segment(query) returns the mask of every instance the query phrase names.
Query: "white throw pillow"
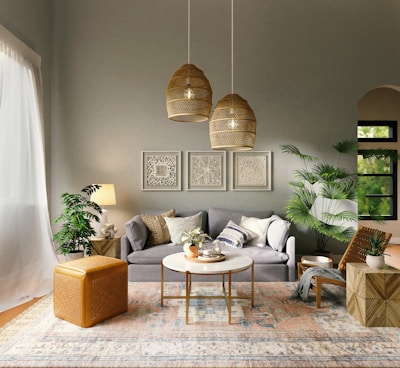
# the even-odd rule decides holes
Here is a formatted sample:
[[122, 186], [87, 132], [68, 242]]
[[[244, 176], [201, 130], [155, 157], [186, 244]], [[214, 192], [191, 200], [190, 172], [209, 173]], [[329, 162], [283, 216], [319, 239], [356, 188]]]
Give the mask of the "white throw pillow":
[[202, 224], [202, 212], [200, 212], [192, 216], [186, 217], [166, 217], [164, 218], [166, 222], [171, 238], [171, 242], [175, 244], [181, 243], [182, 231], [190, 231], [196, 228], [201, 228]]
[[270, 246], [274, 249], [278, 251], [282, 251], [284, 249], [287, 239], [289, 235], [289, 231], [291, 223], [285, 220], [274, 214], [271, 218], [271, 222], [269, 225], [267, 232], [267, 241]]
[[242, 248], [244, 244], [253, 239], [256, 235], [255, 233], [236, 224], [232, 221], [229, 221], [228, 223], [221, 233], [218, 235], [217, 240], [221, 241], [225, 244], [229, 246], [238, 248]]
[[271, 217], [262, 219], [259, 218], [242, 216], [241, 221], [239, 225], [251, 231], [255, 234], [254, 238], [248, 242], [248, 244], [255, 245], [262, 247], [264, 247], [266, 244], [267, 233], [268, 227], [272, 219]]

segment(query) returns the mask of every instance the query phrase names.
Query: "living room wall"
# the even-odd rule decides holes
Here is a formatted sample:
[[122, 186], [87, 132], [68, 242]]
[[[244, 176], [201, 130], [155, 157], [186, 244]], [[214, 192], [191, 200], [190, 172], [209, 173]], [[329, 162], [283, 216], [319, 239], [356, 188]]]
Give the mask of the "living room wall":
[[[215, 207], [258, 209], [271, 208], [284, 216], [284, 206], [291, 193], [287, 182], [293, 179], [293, 171], [300, 163], [280, 153], [280, 145], [289, 143], [326, 160], [336, 160], [330, 145], [340, 140], [356, 137], [357, 105], [360, 98], [370, 89], [380, 85], [400, 83], [399, 22], [398, 0], [354, 0], [350, 2], [321, 0], [236, 0], [234, 28], [234, 90], [249, 101], [257, 117], [257, 136], [254, 150], [273, 152], [273, 190], [269, 192], [187, 192], [185, 180], [185, 155], [187, 151], [210, 151], [207, 123], [186, 124], [169, 121], [166, 114], [165, 91], [169, 78], [178, 67], [187, 62], [187, 0], [51, 0], [50, 4], [52, 68], [51, 81], [51, 165], [48, 171], [51, 182], [51, 219], [61, 211], [59, 194], [66, 191], [77, 191], [89, 183], [115, 183], [118, 205], [109, 208], [109, 220], [116, 224], [122, 235], [124, 222], [143, 209], [170, 208], [189, 209]], [[204, 71], [213, 89], [213, 105], [230, 91], [230, 0], [191, 0], [191, 61]], [[142, 150], [179, 150], [183, 151], [182, 192], [142, 192], [140, 158]], [[12, 10], [19, 23], [37, 16], [29, 12], [33, 4], [46, 2], [23, 0], [0, 0], [10, 7], [15, 3], [27, 10], [23, 15], [16, 6]], [[297, 251], [300, 255], [314, 248], [313, 236], [297, 225], [293, 230], [297, 237]], [[30, 30], [24, 28], [18, 33], [24, 41], [32, 36]], [[354, 170], [356, 162], [355, 158], [343, 163]], [[344, 247], [334, 244], [330, 249], [339, 253]], [[230, 185], [230, 158], [228, 154], [228, 189]], [[10, 18], [1, 9], [0, 19]]]

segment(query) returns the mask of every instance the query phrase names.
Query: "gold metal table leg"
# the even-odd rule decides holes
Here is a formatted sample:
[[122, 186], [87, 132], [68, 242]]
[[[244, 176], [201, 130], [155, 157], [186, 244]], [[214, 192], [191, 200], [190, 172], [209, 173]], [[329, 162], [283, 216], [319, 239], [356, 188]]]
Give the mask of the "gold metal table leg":
[[163, 307], [164, 293], [164, 269], [162, 261], [161, 263], [161, 307]]
[[186, 324], [190, 323], [188, 322], [189, 316], [188, 318], [189, 312], [190, 292], [191, 279], [190, 281], [191, 275], [189, 272], [186, 272], [186, 309]]
[[251, 271], [251, 295], [252, 307], [254, 307], [254, 262], [253, 260]]
[[228, 308], [228, 324], [231, 324], [231, 312], [232, 304], [231, 306], [232, 296], [232, 292], [231, 288], [232, 282], [232, 275], [231, 271], [229, 271], [228, 278], [228, 282], [229, 284], [228, 289], [229, 287], [228, 294], [227, 306]]

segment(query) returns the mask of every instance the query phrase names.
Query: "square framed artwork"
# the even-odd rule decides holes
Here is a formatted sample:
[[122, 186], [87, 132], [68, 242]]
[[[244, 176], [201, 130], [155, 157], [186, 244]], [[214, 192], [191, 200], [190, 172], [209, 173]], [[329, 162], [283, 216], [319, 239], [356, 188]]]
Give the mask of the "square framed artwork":
[[142, 179], [141, 187], [143, 191], [181, 191], [181, 151], [142, 151], [141, 163]]
[[226, 151], [187, 151], [187, 191], [226, 191]]
[[232, 190], [241, 191], [272, 191], [271, 163], [272, 159], [271, 160], [272, 153], [268, 151], [259, 152], [254, 151], [250, 152], [232, 152], [232, 178], [231, 182]]

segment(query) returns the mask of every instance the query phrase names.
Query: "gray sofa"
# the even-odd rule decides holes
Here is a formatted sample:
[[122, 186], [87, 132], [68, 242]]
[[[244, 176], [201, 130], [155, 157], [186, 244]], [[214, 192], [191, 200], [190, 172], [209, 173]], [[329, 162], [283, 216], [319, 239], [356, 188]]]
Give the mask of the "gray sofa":
[[[182, 245], [175, 245], [171, 243], [151, 246], [147, 244], [149, 235], [148, 230], [140, 215], [136, 215], [125, 224], [125, 233], [121, 238], [121, 259], [128, 263], [128, 281], [160, 281], [161, 262], [164, 257], [170, 254], [183, 251]], [[225, 245], [221, 247], [222, 253], [235, 252], [249, 256], [254, 259], [255, 273], [255, 281], [265, 282], [278, 281], [296, 281], [295, 244], [295, 238], [287, 233], [277, 234], [270, 234], [271, 224], [268, 229], [267, 243], [272, 242], [271, 236], [278, 236], [282, 242], [281, 249], [276, 250], [268, 245], [262, 246], [245, 244], [241, 249]], [[243, 216], [254, 219], [278, 218], [281, 224], [286, 223], [286, 228], [289, 223], [273, 215], [273, 211], [255, 211], [233, 210], [217, 208], [210, 208], [209, 210], [177, 211], [174, 216], [186, 218], [201, 212], [202, 229], [214, 239], [222, 232], [229, 221], [239, 225]], [[165, 281], [184, 281], [184, 275], [165, 269]], [[248, 270], [233, 275], [233, 281], [249, 281], [252, 273]], [[199, 276], [193, 280], [212, 281], [219, 281], [221, 278]], [[164, 211], [143, 211], [150, 215], [158, 215]]]

